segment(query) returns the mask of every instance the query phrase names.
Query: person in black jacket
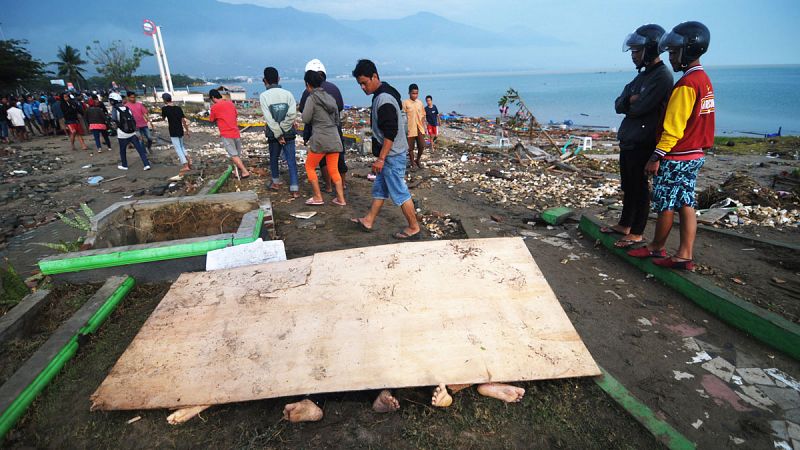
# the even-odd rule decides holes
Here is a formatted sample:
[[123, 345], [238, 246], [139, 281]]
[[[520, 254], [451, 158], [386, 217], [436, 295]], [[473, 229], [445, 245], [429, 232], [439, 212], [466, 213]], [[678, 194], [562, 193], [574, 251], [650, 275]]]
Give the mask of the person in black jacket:
[[624, 235], [614, 244], [621, 249], [643, 242], [643, 235], [650, 209], [649, 181], [643, 169], [655, 148], [660, 132], [663, 115], [673, 84], [672, 74], [660, 59], [659, 41], [665, 30], [658, 25], [650, 24], [640, 27], [626, 38], [624, 50], [630, 50], [632, 59], [639, 73], [623, 90], [615, 102], [616, 113], [625, 115], [618, 133], [620, 144], [620, 165], [621, 187], [623, 191], [623, 210], [617, 225], [600, 228], [603, 233], [618, 233]]

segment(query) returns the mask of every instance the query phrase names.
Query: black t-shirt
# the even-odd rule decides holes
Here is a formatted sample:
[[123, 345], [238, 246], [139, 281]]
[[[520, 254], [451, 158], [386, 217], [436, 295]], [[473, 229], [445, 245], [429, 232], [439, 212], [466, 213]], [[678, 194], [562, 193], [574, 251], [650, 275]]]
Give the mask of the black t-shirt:
[[434, 126], [438, 126], [438, 113], [439, 115], [438, 108], [434, 105], [431, 107], [425, 106], [426, 120], [429, 125]]
[[173, 105], [164, 106], [161, 113], [163, 118], [167, 118], [170, 137], [183, 137], [184, 135], [182, 120], [185, 116], [181, 107]]

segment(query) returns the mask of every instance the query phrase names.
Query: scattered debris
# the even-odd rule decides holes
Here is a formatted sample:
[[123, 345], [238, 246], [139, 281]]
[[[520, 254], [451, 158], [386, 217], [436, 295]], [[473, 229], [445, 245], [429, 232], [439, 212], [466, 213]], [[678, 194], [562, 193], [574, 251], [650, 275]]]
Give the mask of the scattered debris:
[[698, 419], [697, 421], [691, 424], [695, 429], [699, 429], [703, 422], [701, 419]]
[[291, 213], [290, 216], [301, 219], [309, 219], [315, 216], [318, 213], [315, 211], [305, 211], [307, 212], [303, 212]]
[[130, 424], [137, 422], [143, 418], [141, 416], [137, 416], [132, 418], [125, 423]]
[[696, 354], [692, 359], [691, 361], [687, 362], [687, 364], [694, 364], [706, 361], [710, 361], [712, 359], [710, 355], [705, 351], [700, 351], [696, 353]]
[[694, 375], [686, 372], [676, 371], [678, 370], [673, 370], [674, 378], [674, 379], [679, 381], [685, 379], [691, 379], [695, 377]]

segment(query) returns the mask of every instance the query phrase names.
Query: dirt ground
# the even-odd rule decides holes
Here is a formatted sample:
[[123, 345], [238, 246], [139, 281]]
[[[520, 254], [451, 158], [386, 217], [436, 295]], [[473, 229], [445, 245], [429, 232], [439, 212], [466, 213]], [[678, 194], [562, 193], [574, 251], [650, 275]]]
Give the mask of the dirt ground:
[[20, 336], [5, 343], [0, 349], [0, 359], [4, 362], [0, 367], [0, 383], [4, 383], [42, 345], [58, 327], [70, 317], [92, 296], [99, 286], [89, 284], [77, 286], [67, 284], [54, 287], [48, 295], [51, 300], [34, 319], [30, 325]]
[[[658, 444], [589, 379], [520, 383], [528, 390], [522, 405], [506, 405], [480, 397], [472, 390], [458, 393], [453, 407], [443, 411], [429, 407], [429, 389], [399, 390], [402, 408], [398, 414], [377, 416], [368, 409], [373, 392], [320, 396], [327, 417], [317, 424], [291, 425], [279, 420], [283, 404], [291, 399], [279, 399], [213, 407], [182, 427], [167, 426], [166, 411], [88, 412], [88, 396], [97, 387], [169, 286], [138, 286], [111, 319], [47, 389], [6, 441], [12, 447], [199, 447], [437, 447], [652, 448]], [[799, 420], [800, 402], [787, 394], [788, 401], [764, 410], [729, 398], [707, 369], [689, 362], [695, 352], [689, 341], [739, 367], [775, 368], [800, 379], [800, 364], [721, 322], [582, 236], [573, 221], [558, 227], [525, 224], [532, 211], [520, 205], [497, 204], [459, 176], [450, 178], [434, 164], [409, 178], [417, 207], [427, 225], [423, 239], [521, 236], [595, 359], [652, 409], [698, 445], [709, 448], [773, 448], [770, 420]], [[308, 207], [301, 203], [310, 190], [301, 173], [301, 199], [292, 201], [287, 192], [267, 192], [268, 169], [247, 180], [233, 181], [225, 190], [253, 190], [272, 199], [277, 233], [284, 240], [289, 259], [325, 251], [395, 242], [390, 235], [404, 226], [399, 209], [387, 204], [371, 234], [360, 232], [348, 219], [364, 213], [370, 204], [370, 182], [365, 179], [370, 159], [349, 153], [347, 207]], [[798, 282], [797, 252], [779, 253], [769, 247], [701, 231], [698, 237], [697, 259], [718, 284], [797, 321], [796, 304], [779, 288], [765, 291], [771, 276]], [[122, 192], [107, 192], [81, 185], [69, 186], [51, 196], [66, 205], [74, 205], [94, 189], [96, 208], [160, 183], [177, 171], [176, 164], [149, 172], [135, 184], [124, 180]], [[32, 271], [31, 263], [45, 251], [27, 244], [38, 239], [69, 236], [58, 221], [17, 234], [4, 251], [21, 272]], [[767, 179], [779, 167], [758, 155], [710, 157], [704, 170], [705, 180], [722, 179], [733, 170], [753, 168], [759, 179]], [[511, 162], [491, 157], [464, 162], [465, 171], [479, 174]], [[797, 230], [739, 229], [786, 242], [797, 242]], [[204, 179], [222, 171], [227, 161], [211, 154], [204, 163]], [[429, 162], [458, 160], [461, 155], [441, 150], [428, 158]], [[599, 204], [582, 212], [602, 214], [611, 222], [614, 213]], [[310, 220], [295, 219], [289, 214], [311, 209], [319, 213]], [[210, 143], [214, 137], [197, 132], [192, 141]], [[6, 204], [3, 211], [27, 211], [21, 203]], [[139, 414], [143, 419], [129, 425], [125, 422]], [[264, 169], [263, 153], [253, 155]], [[778, 160], [789, 167], [797, 166], [793, 160]], [[677, 248], [677, 236], [673, 236], [668, 248]], [[175, 195], [192, 188], [178, 185]], [[69, 163], [80, 168], [82, 159]], [[691, 375], [677, 379], [676, 372]]]

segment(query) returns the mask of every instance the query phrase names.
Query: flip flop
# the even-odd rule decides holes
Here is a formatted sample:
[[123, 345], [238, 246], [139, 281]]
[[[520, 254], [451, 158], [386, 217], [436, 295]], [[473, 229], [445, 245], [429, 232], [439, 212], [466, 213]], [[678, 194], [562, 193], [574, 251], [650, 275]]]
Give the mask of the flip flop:
[[308, 199], [305, 202], [306, 205], [313, 206], [318, 206], [323, 205], [326, 203], [323, 201], [319, 200], [314, 200], [313, 197]]
[[625, 239], [620, 239], [613, 244], [617, 248], [628, 248], [633, 246], [637, 244], [643, 243], [645, 241], [642, 239], [637, 240]]
[[270, 190], [275, 191], [279, 191], [282, 186], [283, 188], [283, 184], [281, 183], [272, 183], [269, 187]]
[[340, 201], [336, 198], [332, 200], [331, 203], [338, 206], [343, 207], [347, 205], [346, 202], [338, 202]]
[[626, 252], [628, 256], [639, 258], [646, 258], [650, 257], [657, 258], [663, 258], [667, 257], [665, 249], [657, 250], [650, 250], [646, 246], [638, 248]]
[[243, 179], [246, 179], [250, 177], [252, 175], [248, 174], [247, 176], [242, 176], [239, 178]]
[[397, 232], [392, 235], [393, 238], [399, 240], [415, 240], [419, 239], [420, 235], [421, 232], [418, 232], [412, 235], [408, 235], [408, 234], [401, 230], [401, 231]]
[[599, 231], [604, 234], [626, 234], [624, 233], [616, 230], [611, 227], [607, 226], [602, 226]]
[[373, 229], [368, 227], [362, 222], [360, 218], [351, 218], [350, 221], [358, 225], [361, 231], [368, 233], [372, 233]]
[[694, 265], [693, 260], [688, 260], [676, 261], [670, 257], [665, 258], [652, 260], [653, 264], [666, 268], [683, 270], [694, 271]]

